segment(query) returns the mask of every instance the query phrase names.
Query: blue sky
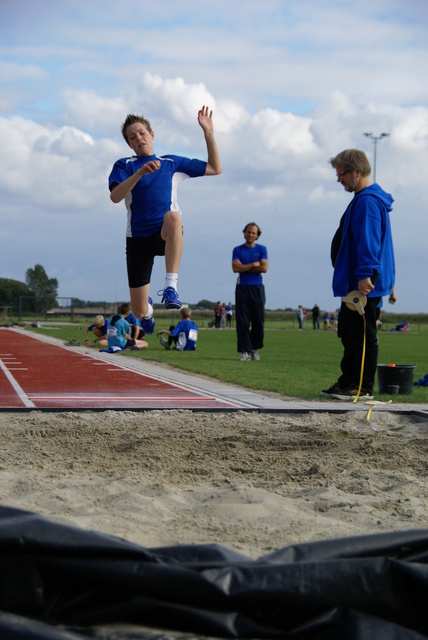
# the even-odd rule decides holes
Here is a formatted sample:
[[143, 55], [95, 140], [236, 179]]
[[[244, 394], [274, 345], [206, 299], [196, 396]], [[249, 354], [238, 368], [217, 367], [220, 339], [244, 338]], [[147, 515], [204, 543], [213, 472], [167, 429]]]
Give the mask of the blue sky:
[[[269, 248], [269, 271], [266, 277], [267, 307], [277, 308], [318, 305], [331, 311], [340, 304], [331, 294], [330, 242], [350, 198], [338, 183], [327, 159], [348, 147], [364, 149], [372, 162], [374, 146], [363, 132], [390, 133], [377, 145], [377, 182], [395, 198], [392, 221], [397, 267], [395, 312], [428, 312], [427, 260], [428, 108], [428, 1], [413, 0], [362, 0], [352, 5], [334, 0], [266, 0], [202, 3], [191, 0], [152, 2], [129, 0], [126, 4], [102, 0], [2, 0], [0, 7], [0, 184], [2, 196], [0, 276], [25, 281], [25, 271], [39, 262], [59, 283], [59, 296], [96, 300], [129, 300], [124, 257], [125, 207], [111, 204], [106, 181], [115, 160], [131, 154], [120, 135], [120, 126], [129, 111], [148, 116], [155, 132], [155, 151], [205, 158], [205, 144], [195, 116], [204, 103], [213, 108], [215, 130], [223, 164], [222, 176], [186, 181], [179, 192], [184, 224], [185, 246], [179, 280], [180, 298], [193, 303], [203, 299], [233, 301], [235, 277], [231, 269], [232, 248], [243, 241], [242, 228], [254, 219], [264, 231], [259, 240]], [[153, 271], [152, 292], [163, 288], [164, 264], [159, 257]]]

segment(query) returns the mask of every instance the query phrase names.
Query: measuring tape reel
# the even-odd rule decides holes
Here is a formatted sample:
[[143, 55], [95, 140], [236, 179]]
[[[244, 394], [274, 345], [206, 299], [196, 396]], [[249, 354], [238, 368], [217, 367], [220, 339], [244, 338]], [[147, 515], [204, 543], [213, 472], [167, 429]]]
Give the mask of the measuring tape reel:
[[348, 308], [352, 310], [357, 311], [360, 315], [364, 315], [364, 308], [367, 303], [367, 297], [358, 290], [353, 290], [346, 296], [341, 298]]

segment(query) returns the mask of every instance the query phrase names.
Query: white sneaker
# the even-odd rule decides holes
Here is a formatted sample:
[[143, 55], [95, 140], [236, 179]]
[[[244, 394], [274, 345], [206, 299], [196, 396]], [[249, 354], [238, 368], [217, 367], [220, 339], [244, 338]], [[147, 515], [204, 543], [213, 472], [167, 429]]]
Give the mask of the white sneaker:
[[243, 352], [241, 358], [240, 356], [239, 361], [246, 361], [251, 359], [250, 355], [246, 352]]
[[258, 361], [260, 360], [260, 356], [257, 350], [254, 350], [252, 354], [252, 359]]

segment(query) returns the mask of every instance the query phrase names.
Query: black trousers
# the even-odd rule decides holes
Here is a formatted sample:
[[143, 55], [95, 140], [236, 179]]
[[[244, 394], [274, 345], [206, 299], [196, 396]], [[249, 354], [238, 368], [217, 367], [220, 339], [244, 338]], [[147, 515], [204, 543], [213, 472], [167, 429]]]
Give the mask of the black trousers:
[[[343, 301], [339, 312], [338, 327], [338, 335], [341, 339], [344, 350], [341, 366], [342, 374], [338, 381], [339, 386], [343, 389], [351, 386], [358, 387], [360, 380], [364, 341], [364, 318], [357, 311], [349, 309]], [[362, 384], [362, 388], [372, 394], [374, 386], [379, 351], [376, 321], [376, 309], [380, 301], [379, 297], [367, 299], [365, 310], [365, 359]]]
[[264, 285], [243, 285], [237, 284], [235, 292], [236, 314], [237, 346], [237, 351], [243, 353], [245, 352], [250, 353], [263, 347], [265, 312], [265, 289]]

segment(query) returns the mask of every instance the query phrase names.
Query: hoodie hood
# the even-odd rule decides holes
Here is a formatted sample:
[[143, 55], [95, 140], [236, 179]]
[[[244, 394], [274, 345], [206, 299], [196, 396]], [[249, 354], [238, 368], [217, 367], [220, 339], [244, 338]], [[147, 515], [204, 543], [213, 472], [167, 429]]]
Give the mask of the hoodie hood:
[[393, 197], [388, 193], [383, 190], [376, 182], [359, 192], [360, 193], [355, 194], [355, 198], [366, 196], [373, 196], [379, 199], [379, 200], [382, 205], [388, 212], [392, 212], [392, 205], [394, 201]]

